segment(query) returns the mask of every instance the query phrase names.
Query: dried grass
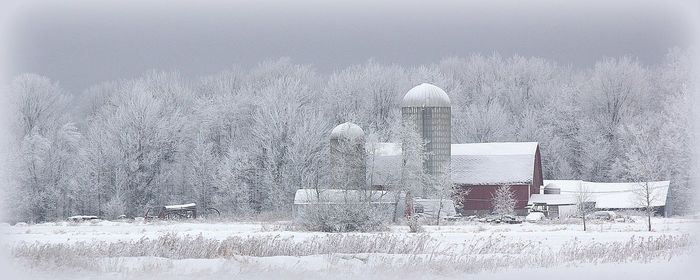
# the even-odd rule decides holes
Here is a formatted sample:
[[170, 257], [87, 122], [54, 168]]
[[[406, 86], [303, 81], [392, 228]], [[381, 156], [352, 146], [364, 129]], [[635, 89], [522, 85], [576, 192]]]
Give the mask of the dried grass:
[[[360, 259], [369, 264], [368, 269], [395, 270], [422, 269], [437, 272], [466, 272], [489, 271], [506, 268], [539, 267], [592, 263], [650, 262], [654, 260], [669, 259], [689, 249], [691, 242], [690, 235], [664, 235], [656, 237], [633, 237], [626, 241], [616, 242], [583, 242], [576, 239], [566, 243], [560, 248], [551, 248], [535, 241], [509, 241], [504, 236], [496, 235], [481, 239], [475, 239], [456, 245], [443, 244], [426, 234], [416, 234], [402, 235], [386, 233], [364, 234], [330, 234], [312, 237], [299, 241], [277, 235], [235, 237], [219, 240], [196, 236], [181, 236], [174, 233], [169, 233], [155, 239], [142, 238], [136, 241], [106, 242], [79, 242], [71, 244], [20, 243], [11, 249], [15, 257], [29, 261], [34, 266], [44, 266], [68, 267], [90, 270], [101, 270], [94, 260], [98, 258], [151, 257], [170, 259], [230, 259], [243, 260], [256, 257], [326, 255], [330, 258], [346, 257]], [[146, 264], [143, 270], [156, 269], [150, 267]], [[110, 267], [120, 267], [117, 263]]]

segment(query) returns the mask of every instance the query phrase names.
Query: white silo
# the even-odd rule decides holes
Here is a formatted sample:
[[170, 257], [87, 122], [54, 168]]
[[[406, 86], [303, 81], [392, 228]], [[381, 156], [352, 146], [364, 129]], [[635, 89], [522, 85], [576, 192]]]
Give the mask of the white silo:
[[442, 173], [447, 164], [449, 164], [451, 155], [451, 104], [450, 99], [444, 90], [432, 84], [424, 83], [413, 88], [406, 93], [402, 102], [402, 123], [411, 127], [415, 127], [425, 143], [425, 152], [427, 152], [427, 159], [424, 164], [424, 168], [427, 173], [431, 175], [438, 175]]
[[330, 188], [341, 189], [364, 189], [366, 185], [365, 139], [363, 130], [357, 125], [350, 122], [346, 122], [335, 127], [332, 131], [330, 137], [330, 149], [332, 178], [333, 186]]

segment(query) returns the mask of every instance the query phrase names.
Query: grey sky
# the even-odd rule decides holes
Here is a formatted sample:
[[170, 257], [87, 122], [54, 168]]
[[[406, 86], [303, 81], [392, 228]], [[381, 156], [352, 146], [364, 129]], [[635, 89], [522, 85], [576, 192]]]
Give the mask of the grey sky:
[[583, 0], [580, 4], [560, 4], [567, 1], [444, 1], [437, 4], [433, 1], [385, 1], [378, 5], [370, 1], [352, 1], [330, 4], [320, 1], [305, 0], [288, 4], [272, 1], [241, 1], [229, 4], [208, 5], [167, 1], [151, 1], [146, 4], [133, 1], [120, 5], [106, 5], [101, 1], [69, 6], [59, 2], [24, 5], [15, 13], [10, 26], [10, 38], [5, 41], [10, 53], [9, 73], [34, 72], [59, 81], [68, 89], [75, 92], [102, 81], [133, 77], [151, 69], [178, 70], [188, 77], [217, 72], [235, 64], [249, 66], [265, 59], [286, 56], [299, 63], [312, 63], [319, 71], [328, 72], [373, 58], [380, 62], [410, 65], [435, 62], [448, 56], [498, 52], [506, 56], [514, 54], [552, 58], [563, 64], [587, 66], [604, 56], [632, 55], [649, 64], [658, 63], [671, 46], [688, 46], [690, 23], [679, 5], [664, 5], [664, 1], [623, 1], [613, 5]]

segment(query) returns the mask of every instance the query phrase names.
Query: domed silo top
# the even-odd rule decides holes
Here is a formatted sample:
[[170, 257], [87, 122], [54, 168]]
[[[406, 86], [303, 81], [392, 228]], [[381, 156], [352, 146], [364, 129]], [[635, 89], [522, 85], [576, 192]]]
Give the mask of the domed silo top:
[[414, 87], [406, 93], [403, 99], [402, 103], [402, 107], [450, 107], [451, 102], [449, 97], [444, 90], [434, 85], [427, 83], [423, 83], [419, 85]]
[[334, 128], [331, 132], [330, 138], [331, 140], [346, 139], [357, 139], [364, 138], [364, 132], [361, 127], [353, 123], [349, 122], [344, 123], [339, 125]]

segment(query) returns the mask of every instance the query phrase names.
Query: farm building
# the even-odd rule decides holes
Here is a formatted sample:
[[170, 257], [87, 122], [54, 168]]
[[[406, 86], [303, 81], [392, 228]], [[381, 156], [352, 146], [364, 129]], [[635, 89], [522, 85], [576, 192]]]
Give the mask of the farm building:
[[[503, 185], [511, 186], [516, 198], [516, 213], [522, 215], [526, 214], [529, 195], [538, 193], [543, 181], [542, 177], [541, 162], [538, 143], [534, 142], [525, 142], [521, 143], [495, 143], [451, 144], [451, 173], [452, 181], [463, 189], [469, 189], [469, 193], [464, 199], [462, 212], [466, 215], [479, 214], [489, 214], [492, 210], [492, 196], [498, 186]], [[373, 156], [370, 160], [370, 180], [374, 189], [391, 189], [400, 183], [401, 165], [402, 156], [400, 143], [377, 143], [375, 148]]]
[[[402, 101], [402, 122], [408, 129], [415, 129], [424, 144], [425, 160], [422, 167], [426, 174], [439, 177], [449, 165], [451, 181], [462, 189], [469, 190], [463, 200], [461, 212], [466, 215], [479, 214], [489, 214], [493, 211], [492, 197], [496, 189], [502, 185], [511, 185], [516, 201], [515, 207], [517, 214], [523, 215], [527, 213], [527, 204], [530, 194], [538, 194], [542, 181], [542, 172], [539, 146], [537, 142], [455, 144], [451, 144], [451, 102], [446, 92], [434, 85], [423, 83], [406, 92]], [[343, 123], [334, 128], [330, 136], [332, 183], [327, 189], [344, 190], [353, 190], [394, 191], [402, 189], [401, 184], [407, 184], [402, 176], [406, 163], [407, 147], [401, 143], [364, 143], [364, 132], [360, 127], [352, 123]], [[299, 190], [295, 199], [295, 206], [341, 202], [332, 196], [317, 198], [311, 202], [302, 202], [309, 190]], [[430, 191], [424, 188], [423, 192], [411, 194], [422, 199], [435, 199], [430, 196]], [[365, 147], [371, 152], [365, 161]]]
[[[401, 104], [402, 122], [405, 128], [415, 129], [424, 144], [423, 173], [439, 179], [449, 165], [451, 181], [461, 189], [461, 215], [478, 215], [491, 214], [493, 210], [493, 197], [499, 186], [510, 186], [515, 198], [515, 210], [517, 215], [526, 215], [531, 207], [545, 208], [549, 216], [567, 215], [576, 210], [576, 193], [583, 189], [590, 190], [596, 209], [620, 210], [640, 208], [635, 191], [640, 188], [641, 183], [598, 183], [575, 180], [543, 181], [540, 145], [536, 142], [512, 142], [456, 144], [451, 144], [451, 101], [446, 92], [434, 85], [423, 83], [411, 89], [405, 94]], [[314, 190], [298, 190], [294, 207], [301, 208], [311, 205], [341, 203], [357, 203], [363, 201], [350, 192], [343, 192], [341, 201], [338, 191], [353, 190], [358, 193], [370, 191], [386, 194], [404, 189], [402, 185], [413, 182], [401, 177], [407, 174], [414, 174], [409, 171], [407, 143], [417, 143], [413, 138], [402, 138], [403, 143], [365, 143], [364, 132], [360, 126], [347, 122], [334, 128], [330, 136], [332, 184], [321, 196], [316, 195], [306, 202]], [[653, 205], [660, 213], [664, 212], [669, 181], [651, 182]], [[422, 191], [416, 190], [410, 195], [418, 199], [433, 199], [430, 188], [423, 187]], [[371, 153], [365, 159], [365, 149]], [[350, 200], [345, 199], [349, 194]]]
[[366, 168], [364, 131], [357, 125], [351, 122], [347, 122], [337, 126], [331, 131], [329, 144], [330, 150], [331, 172], [332, 184], [331, 188], [338, 189], [366, 189]]
[[528, 206], [535, 212], [543, 212], [547, 218], [555, 218], [572, 216], [576, 214], [577, 208], [577, 197], [572, 194], [532, 194], [528, 203]]
[[588, 201], [593, 204], [596, 210], [637, 210], [643, 208], [646, 204], [645, 200], [646, 198], [644, 189], [648, 183], [649, 190], [650, 206], [654, 207], [657, 215], [665, 215], [665, 209], [670, 181], [608, 183], [590, 182], [579, 180], [545, 180], [542, 194], [533, 194], [530, 198], [529, 204], [533, 206], [538, 205], [544, 206], [547, 209], [557, 209], [556, 212], [561, 217], [575, 214], [577, 198], [582, 193], [587, 193], [589, 197]]
[[[451, 144], [451, 124], [450, 99], [444, 91], [436, 86], [424, 83], [413, 88], [407, 92], [402, 101], [402, 123], [413, 124], [424, 141], [427, 158], [424, 164], [425, 173], [432, 175], [440, 175], [445, 166], [450, 165], [452, 181], [460, 187], [469, 191], [464, 200], [462, 212], [467, 215], [476, 214], [489, 214], [492, 210], [492, 196], [499, 185], [511, 185], [516, 198], [516, 213], [523, 215], [527, 212], [526, 207], [530, 194], [537, 194], [542, 183], [542, 172], [539, 145], [535, 142], [511, 143], [491, 143]], [[400, 185], [405, 149], [401, 143], [375, 143], [373, 147], [368, 147], [372, 152], [368, 161], [369, 184], [373, 189], [384, 190], [396, 189]]]
[[422, 83], [408, 91], [405, 95], [402, 101], [402, 123], [409, 127], [414, 127], [423, 140], [425, 144], [426, 159], [424, 163], [424, 168], [426, 173], [437, 176], [442, 173], [446, 165], [450, 163], [451, 135], [451, 101], [445, 91], [438, 87], [427, 83]]
[[452, 181], [464, 189], [469, 189], [468, 195], [464, 199], [463, 215], [482, 214], [489, 214], [493, 208], [492, 203], [492, 196], [498, 186], [505, 185], [511, 186], [516, 198], [515, 210], [518, 215], [527, 215], [526, 205], [531, 194], [538, 194], [543, 181], [539, 144], [535, 142], [521, 142], [519, 143], [492, 143], [452, 144]]
[[309, 211], [320, 211], [323, 207], [346, 206], [363, 205], [371, 207], [376, 215], [380, 215], [387, 220], [394, 220], [396, 215], [403, 215], [404, 200], [400, 193], [387, 191], [365, 190], [317, 189], [300, 189], [295, 192], [293, 211], [293, 216], [298, 217]]

